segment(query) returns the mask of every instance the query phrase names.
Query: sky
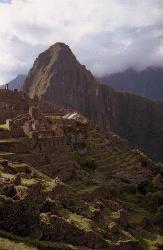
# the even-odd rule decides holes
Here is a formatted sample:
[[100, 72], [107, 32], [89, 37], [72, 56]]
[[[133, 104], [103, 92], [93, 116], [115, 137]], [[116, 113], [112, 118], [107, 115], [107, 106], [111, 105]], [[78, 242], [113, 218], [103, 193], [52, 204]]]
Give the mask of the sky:
[[90, 69], [94, 75], [99, 77], [124, 70], [128, 68], [133, 68], [137, 70], [142, 70], [150, 66], [163, 66], [163, 0], [0, 0], [0, 84], [3, 84], [12, 79], [19, 74], [27, 74], [37, 56], [51, 45], [57, 42], [63, 42], [69, 45], [79, 61]]

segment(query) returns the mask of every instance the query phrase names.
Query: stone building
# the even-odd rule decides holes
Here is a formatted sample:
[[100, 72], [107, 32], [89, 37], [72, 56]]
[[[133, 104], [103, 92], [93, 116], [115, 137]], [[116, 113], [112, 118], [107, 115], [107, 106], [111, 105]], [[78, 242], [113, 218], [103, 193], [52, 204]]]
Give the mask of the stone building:
[[63, 143], [64, 137], [63, 123], [60, 121], [55, 120], [53, 121], [44, 115], [40, 113], [37, 107], [31, 106], [28, 113], [21, 115], [20, 115], [13, 119], [10, 119], [6, 120], [6, 123], [13, 137], [17, 138], [21, 138], [21, 141], [26, 145], [29, 150], [34, 150], [38, 152], [48, 152], [56, 150], [59, 145]]
[[63, 131], [62, 124], [58, 122], [59, 123], [55, 122], [53, 123], [49, 118], [39, 113], [39, 109], [37, 107], [31, 106], [29, 109], [29, 113], [17, 117], [10, 122], [10, 129], [13, 130], [16, 128], [23, 131], [24, 135], [25, 136], [31, 138], [51, 138], [57, 136], [61, 137], [62, 135], [63, 137]]

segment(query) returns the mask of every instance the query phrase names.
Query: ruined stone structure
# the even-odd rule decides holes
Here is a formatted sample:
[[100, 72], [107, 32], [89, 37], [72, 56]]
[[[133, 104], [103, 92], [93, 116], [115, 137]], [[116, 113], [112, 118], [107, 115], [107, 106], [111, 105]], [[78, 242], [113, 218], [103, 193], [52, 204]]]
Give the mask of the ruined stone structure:
[[29, 107], [28, 98], [27, 98], [25, 93], [23, 92], [14, 91], [7, 89], [0, 89], [0, 123], [5, 123], [6, 119], [10, 119], [15, 117], [26, 112], [28, 112], [27, 111]]
[[23, 92], [9, 90], [7, 89], [2, 89], [0, 92], [0, 124], [4, 124], [0, 129], [0, 138], [5, 140], [7, 138], [7, 142], [3, 141], [1, 142], [0, 149], [1, 151], [10, 152], [10, 151], [15, 152], [27, 153], [28, 152], [43, 153], [62, 152], [66, 151], [65, 128], [68, 127], [72, 127], [76, 130], [71, 131], [72, 142], [76, 143], [79, 141], [80, 133], [75, 129], [78, 125], [79, 121], [78, 119], [82, 116], [77, 113], [72, 112], [70, 109], [68, 110], [61, 107], [53, 104], [49, 102], [45, 102], [38, 99], [39, 98], [30, 99], [26, 97]]
[[9, 90], [9, 86], [10, 85], [6, 84], [5, 89], [8, 90]]
[[13, 119], [8, 119], [6, 120], [6, 124], [8, 127], [11, 133], [14, 138], [21, 138], [21, 143], [25, 144], [29, 151], [35, 150], [33, 151], [37, 152], [52, 152], [57, 151], [58, 147], [59, 147], [63, 144], [65, 144], [64, 133], [65, 120], [61, 117], [56, 119], [51, 119], [40, 113], [38, 108], [36, 107], [30, 106], [29, 109], [29, 113], [24, 114], [20, 115]]

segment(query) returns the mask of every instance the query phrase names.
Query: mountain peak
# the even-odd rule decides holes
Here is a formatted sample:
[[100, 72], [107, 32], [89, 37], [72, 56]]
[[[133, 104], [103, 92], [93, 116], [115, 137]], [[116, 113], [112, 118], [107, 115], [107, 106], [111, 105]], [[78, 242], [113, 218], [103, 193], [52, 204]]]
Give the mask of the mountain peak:
[[64, 43], [58, 42], [56, 43], [51, 46], [50, 46], [48, 50], [55, 52], [59, 52], [57, 53], [62, 52], [68, 52], [72, 54], [72, 52], [69, 46]]
[[[90, 83], [93, 79], [93, 82], [96, 82], [90, 71], [86, 70], [84, 66], [79, 63], [75, 56], [72, 52], [68, 45], [60, 42], [51, 46], [45, 51], [39, 55], [34, 64], [25, 82], [24, 86], [24, 90], [32, 97], [36, 95], [41, 98], [45, 94], [51, 95], [56, 85], [64, 86], [66, 88], [72, 88], [76, 89], [80, 86], [82, 89], [82, 85], [89, 81]], [[57, 91], [61, 91], [61, 88]]]
[[69, 46], [66, 44], [62, 42], [58, 42], [49, 47], [51, 48], [55, 48], [68, 49], [70, 50]]
[[71, 50], [69, 46], [64, 43], [60, 42], [55, 43], [54, 45], [50, 46], [50, 48], [46, 51], [49, 51], [52, 57], [53, 57], [53, 61], [54, 59], [58, 60], [57, 59], [61, 61], [66, 63], [68, 62], [68, 63], [70, 67], [71, 63], [77, 62], [77, 60], [75, 56]]

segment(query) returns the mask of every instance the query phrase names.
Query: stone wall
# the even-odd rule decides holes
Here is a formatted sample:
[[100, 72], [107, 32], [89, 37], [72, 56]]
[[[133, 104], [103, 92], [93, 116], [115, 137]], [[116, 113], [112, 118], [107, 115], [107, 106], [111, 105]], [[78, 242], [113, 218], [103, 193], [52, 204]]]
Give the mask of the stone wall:
[[10, 138], [11, 136], [11, 132], [8, 130], [0, 129], [0, 139]]
[[59, 137], [55, 136], [57, 137], [47, 138], [40, 138], [35, 141], [33, 141], [33, 150], [35, 150], [37, 152], [42, 152], [53, 153], [51, 152], [59, 151], [59, 150], [65, 143], [64, 139], [63, 137]]
[[9, 140], [1, 141], [0, 144], [0, 151], [3, 152], [21, 153], [26, 153], [28, 152], [28, 148], [24, 145], [20, 142], [22, 141], [17, 140], [13, 140], [7, 139]]
[[20, 110], [0, 110], [0, 123], [5, 123], [7, 119], [10, 119], [15, 118], [15, 117], [24, 113], [24, 111]]

